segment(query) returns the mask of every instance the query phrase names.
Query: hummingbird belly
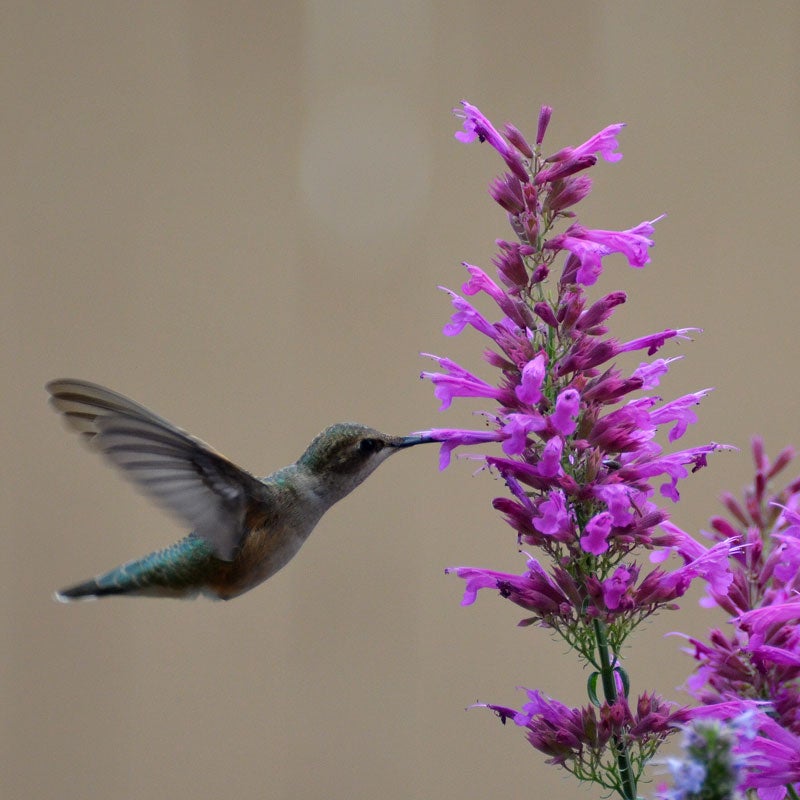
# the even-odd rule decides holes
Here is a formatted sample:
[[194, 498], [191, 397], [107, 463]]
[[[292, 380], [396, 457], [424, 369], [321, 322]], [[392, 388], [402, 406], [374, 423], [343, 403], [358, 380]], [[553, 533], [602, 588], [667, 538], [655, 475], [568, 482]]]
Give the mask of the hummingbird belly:
[[303, 532], [269, 529], [263, 528], [251, 532], [232, 562], [220, 562], [226, 566], [220, 572], [221, 581], [209, 581], [209, 588], [218, 599], [228, 600], [240, 595], [268, 579], [288, 563], [297, 553], [311, 531]]

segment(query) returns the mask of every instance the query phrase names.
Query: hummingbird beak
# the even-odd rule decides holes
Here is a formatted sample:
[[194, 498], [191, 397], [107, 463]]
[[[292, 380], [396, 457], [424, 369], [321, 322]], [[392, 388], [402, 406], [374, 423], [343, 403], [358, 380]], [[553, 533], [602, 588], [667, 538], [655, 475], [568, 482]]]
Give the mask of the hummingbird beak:
[[399, 437], [393, 444], [394, 447], [403, 448], [414, 446], [420, 444], [435, 442], [436, 440], [430, 436], [421, 434], [413, 434], [405, 437]]

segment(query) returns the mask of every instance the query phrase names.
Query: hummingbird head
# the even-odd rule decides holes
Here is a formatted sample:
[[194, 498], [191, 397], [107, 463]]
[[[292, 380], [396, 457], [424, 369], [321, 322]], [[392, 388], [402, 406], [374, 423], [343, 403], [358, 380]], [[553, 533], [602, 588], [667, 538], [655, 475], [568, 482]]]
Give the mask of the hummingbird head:
[[317, 435], [296, 463], [314, 476], [334, 503], [349, 493], [361, 483], [388, 457], [401, 449], [435, 440], [425, 435], [391, 436], [357, 423], [338, 423], [327, 428]]

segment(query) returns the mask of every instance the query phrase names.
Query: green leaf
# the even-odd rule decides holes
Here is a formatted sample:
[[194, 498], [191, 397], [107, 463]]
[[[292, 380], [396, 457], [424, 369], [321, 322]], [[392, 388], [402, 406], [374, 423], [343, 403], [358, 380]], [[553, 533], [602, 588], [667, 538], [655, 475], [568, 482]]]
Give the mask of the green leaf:
[[626, 671], [620, 666], [614, 667], [614, 672], [620, 677], [622, 684], [623, 690], [623, 694], [626, 699], [629, 697], [630, 687], [630, 682], [629, 677]]
[[587, 681], [587, 692], [591, 703], [598, 708], [602, 705], [597, 695], [597, 685], [599, 677], [599, 672], [596, 671], [591, 673]]

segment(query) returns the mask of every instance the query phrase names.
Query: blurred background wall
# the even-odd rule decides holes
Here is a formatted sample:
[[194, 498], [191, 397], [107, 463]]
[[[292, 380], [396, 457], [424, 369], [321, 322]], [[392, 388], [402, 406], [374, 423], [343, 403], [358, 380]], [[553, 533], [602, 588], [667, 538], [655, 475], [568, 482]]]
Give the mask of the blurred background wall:
[[[446, 340], [440, 335], [451, 309], [438, 284], [459, 288], [462, 259], [489, 267], [495, 238], [508, 236], [505, 220], [484, 190], [501, 165], [490, 148], [457, 144], [450, 109], [465, 97], [499, 124], [511, 120], [533, 137], [540, 103], [555, 107], [546, 150], [579, 143], [608, 123], [626, 121], [622, 162], [595, 169], [595, 190], [580, 214], [590, 227], [625, 228], [660, 214], [652, 265], [637, 272], [618, 262], [608, 268], [596, 291], [626, 290], [630, 302], [614, 316], [613, 331], [623, 340], [669, 326], [702, 326], [697, 341], [663, 351], [685, 356], [662, 389], [667, 397], [714, 385], [686, 442], [726, 441], [740, 446], [685, 483], [674, 521], [692, 532], [704, 527], [723, 489], [739, 490], [750, 474], [749, 436], [761, 431], [772, 451], [798, 440], [797, 187], [800, 182], [800, 6], [794, 3], [370, 2], [168, 2], [4, 2], [0, 7], [0, 118], [3, 419], [0, 702], [0, 793], [7, 798], [381, 798], [576, 797], [583, 791], [544, 762], [515, 729], [468, 705], [477, 700], [519, 704], [518, 685], [538, 687], [568, 703], [584, 703], [585, 675], [544, 630], [517, 628], [518, 610], [488, 593], [469, 609], [460, 608], [461, 582], [442, 573], [445, 565], [467, 564], [521, 572], [513, 534], [489, 505], [503, 486], [464, 461], [439, 474], [434, 450], [417, 449], [395, 459], [326, 517], [296, 561], [268, 583], [231, 603], [114, 600], [66, 607], [51, 601], [52, 590], [175, 540], [184, 532], [69, 437], [45, 404], [44, 381], [59, 376], [85, 377], [129, 393], [261, 475], [296, 458], [310, 438], [332, 420], [356, 419], [399, 434], [431, 425], [471, 425], [467, 404], [440, 415], [430, 386], [418, 380], [422, 351], [447, 354], [479, 369], [479, 337]], [[691, 664], [669, 630], [701, 633], [719, 620], [690, 597], [681, 613], [659, 618], [640, 632], [627, 653], [634, 692], [654, 687], [674, 700]]]

